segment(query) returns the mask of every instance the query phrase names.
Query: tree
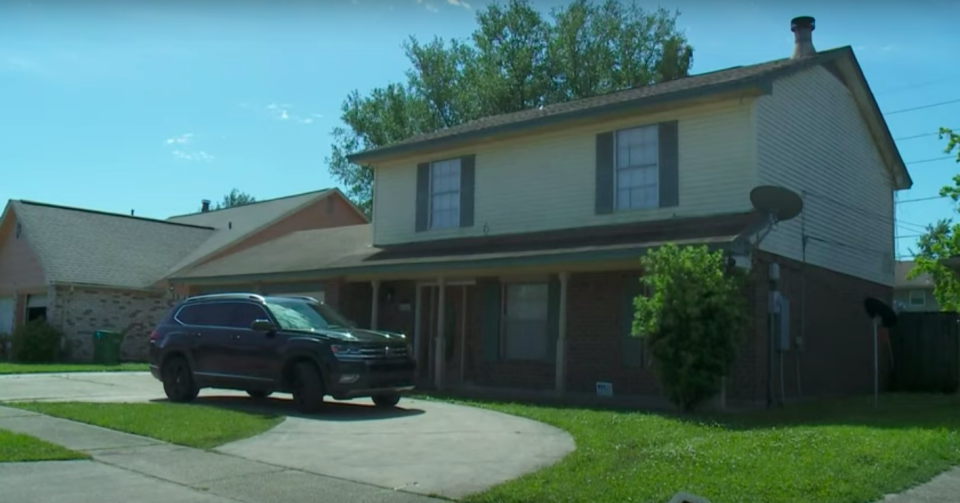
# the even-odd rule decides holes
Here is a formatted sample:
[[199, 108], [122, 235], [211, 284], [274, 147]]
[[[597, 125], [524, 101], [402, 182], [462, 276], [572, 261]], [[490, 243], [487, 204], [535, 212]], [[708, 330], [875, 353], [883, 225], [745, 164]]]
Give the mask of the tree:
[[[948, 268], [940, 263], [940, 260], [960, 255], [960, 224], [955, 223], [950, 219], [942, 219], [927, 227], [927, 232], [917, 240], [918, 251], [914, 252], [916, 265], [907, 277], [911, 279], [922, 274], [928, 274], [934, 282], [934, 295], [943, 311], [960, 311], [960, 283], [954, 273]], [[945, 153], [951, 154], [956, 150], [957, 158], [956, 162], [960, 164], [960, 134], [946, 128], [940, 128], [940, 139], [947, 139]], [[953, 185], [941, 187], [940, 196], [950, 198], [955, 206], [954, 211], [960, 211], [960, 173], [952, 178]]]
[[641, 258], [644, 273], [640, 281], [650, 295], [640, 295], [634, 299], [635, 312], [632, 335], [645, 338], [655, 361], [656, 373], [669, 399], [686, 411], [718, 392], [724, 377], [735, 360], [737, 349], [746, 325], [746, 305], [742, 294], [743, 274], [728, 268], [723, 251], [710, 252], [706, 246], [679, 246], [667, 244]]
[[211, 209], [216, 210], [225, 209], [250, 204], [256, 202], [256, 198], [234, 187], [228, 194], [224, 195], [221, 201], [215, 203]]
[[476, 12], [476, 30], [465, 40], [436, 38], [424, 44], [412, 36], [402, 45], [411, 66], [404, 82], [387, 84], [363, 95], [353, 90], [341, 105], [341, 125], [334, 129], [330, 156], [326, 160], [330, 174], [345, 186], [347, 194], [369, 215], [371, 208], [373, 176], [369, 166], [354, 165], [346, 159], [351, 154], [404, 140], [420, 134], [455, 126], [483, 117], [514, 112], [685, 77], [692, 66], [693, 50], [676, 24], [679, 13], [660, 9], [648, 12], [635, 3], [625, 5], [616, 0], [573, 0], [569, 5], [551, 10], [548, 16], [535, 9], [531, 0], [508, 0], [506, 4], [494, 3]]

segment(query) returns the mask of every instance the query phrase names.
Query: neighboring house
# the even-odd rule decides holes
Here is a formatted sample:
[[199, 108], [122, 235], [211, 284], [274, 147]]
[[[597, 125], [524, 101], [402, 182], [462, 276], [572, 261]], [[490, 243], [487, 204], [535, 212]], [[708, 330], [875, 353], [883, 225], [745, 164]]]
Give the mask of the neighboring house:
[[177, 297], [192, 293], [190, 285], [181, 285], [178, 292], [163, 279], [168, 275], [286, 234], [303, 230], [368, 223], [362, 213], [337, 190], [332, 189], [254, 203], [246, 206], [174, 217], [169, 220], [160, 220], [19, 200], [9, 201], [0, 220], [0, 332], [11, 332], [17, 325], [33, 319], [44, 319], [64, 332], [69, 357], [80, 361], [92, 356], [92, 336], [96, 330], [121, 331], [125, 336], [121, 350], [125, 360], [145, 358], [148, 334]]
[[940, 307], [933, 293], [935, 286], [929, 274], [923, 274], [911, 279], [906, 279], [908, 275], [916, 265], [914, 261], [897, 261], [896, 266], [896, 275], [894, 289], [894, 299], [898, 309], [910, 312], [940, 312]]
[[[170, 282], [240, 287], [267, 281], [297, 281], [323, 289], [360, 324], [412, 333], [423, 379], [433, 385], [537, 389], [563, 393], [658, 394], [659, 388], [640, 340], [630, 337], [631, 299], [639, 293], [640, 255], [662, 243], [703, 244], [726, 252], [751, 271], [750, 326], [725, 396], [748, 402], [764, 401], [768, 388], [768, 266], [780, 264], [779, 288], [789, 300], [789, 347], [775, 359], [776, 392], [787, 396], [866, 392], [872, 388], [871, 323], [862, 310], [865, 296], [892, 301], [894, 280], [893, 194], [913, 184], [850, 47], [816, 53], [810, 41], [813, 19], [795, 19], [795, 57], [708, 73], [665, 83], [474, 121], [354, 155], [352, 161], [375, 169], [373, 221], [367, 226], [293, 233], [171, 276]], [[786, 186], [804, 197], [803, 216], [780, 224], [756, 247], [756, 236], [766, 221], [752, 209], [748, 194], [755, 186]]]

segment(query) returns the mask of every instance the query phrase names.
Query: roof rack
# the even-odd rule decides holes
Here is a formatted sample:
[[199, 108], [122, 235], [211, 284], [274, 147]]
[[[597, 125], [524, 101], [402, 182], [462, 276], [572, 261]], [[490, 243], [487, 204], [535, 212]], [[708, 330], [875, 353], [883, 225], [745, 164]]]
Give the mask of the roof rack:
[[316, 298], [308, 296], [294, 295], [269, 295], [269, 297], [280, 298], [284, 298], [299, 299], [308, 301], [316, 303], [320, 303]]
[[193, 296], [186, 299], [186, 302], [191, 302], [201, 300], [254, 300], [260, 302], [265, 302], [265, 298], [261, 295], [249, 293], [216, 293], [214, 294], [208, 294]]

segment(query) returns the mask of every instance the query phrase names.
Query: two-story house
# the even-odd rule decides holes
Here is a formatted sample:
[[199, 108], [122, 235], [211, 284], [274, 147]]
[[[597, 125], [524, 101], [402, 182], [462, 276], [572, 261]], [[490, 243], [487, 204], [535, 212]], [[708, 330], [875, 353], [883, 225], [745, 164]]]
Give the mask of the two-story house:
[[[640, 255], [662, 243], [703, 244], [727, 251], [752, 273], [751, 324], [736, 368], [727, 383], [727, 398], [761, 402], [771, 387], [788, 399], [803, 395], [861, 392], [872, 389], [871, 323], [863, 312], [863, 299], [870, 295], [892, 302], [894, 277], [893, 192], [911, 187], [912, 182], [850, 46], [817, 53], [812, 44], [813, 18], [796, 18], [791, 24], [797, 40], [792, 57], [470, 122], [356, 154], [350, 160], [375, 169], [372, 224], [293, 234], [192, 270], [173, 281], [243, 284], [309, 278], [322, 284], [327, 298], [364, 324], [412, 333], [425, 380], [438, 386], [472, 385], [625, 395], [657, 394], [658, 386], [641, 341], [630, 336], [633, 297], [639, 293]], [[759, 185], [781, 185], [803, 196], [804, 210], [797, 218], [780, 224], [758, 244], [755, 235], [766, 223], [750, 204], [749, 191]], [[768, 264], [780, 264], [779, 288], [790, 301], [789, 347], [776, 355], [776, 386], [770, 386], [767, 326]]]

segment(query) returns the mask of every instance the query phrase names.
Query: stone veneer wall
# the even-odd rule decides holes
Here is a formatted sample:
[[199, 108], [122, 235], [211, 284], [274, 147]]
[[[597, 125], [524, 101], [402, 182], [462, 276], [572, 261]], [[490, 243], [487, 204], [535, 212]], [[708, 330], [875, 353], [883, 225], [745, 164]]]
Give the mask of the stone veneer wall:
[[93, 335], [98, 330], [118, 331], [124, 335], [121, 351], [121, 360], [138, 362], [147, 360], [149, 334], [173, 304], [172, 296], [166, 292], [152, 292], [82, 287], [57, 287], [52, 299], [52, 312], [48, 310], [48, 322], [63, 331], [68, 359], [74, 361], [91, 361], [93, 357]]

